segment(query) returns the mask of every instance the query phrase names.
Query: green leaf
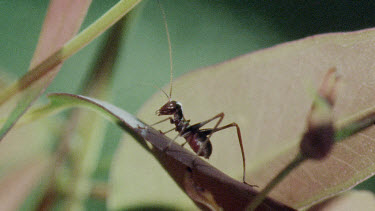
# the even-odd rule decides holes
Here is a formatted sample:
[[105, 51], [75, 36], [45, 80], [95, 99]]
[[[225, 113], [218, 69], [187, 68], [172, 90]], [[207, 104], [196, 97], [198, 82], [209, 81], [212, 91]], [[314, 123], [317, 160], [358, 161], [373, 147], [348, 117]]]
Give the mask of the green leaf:
[[[33, 102], [45, 89], [52, 81], [60, 69], [62, 61], [57, 58], [60, 53], [54, 53], [57, 51], [69, 40], [77, 33], [86, 14], [88, 8], [91, 2], [90, 0], [80, 1], [78, 4], [74, 2], [69, 2], [62, 0], [55, 0], [50, 2], [49, 8], [45, 20], [39, 39], [38, 45], [30, 65], [30, 71], [22, 78], [17, 82], [6, 89], [0, 94], [1, 97], [0, 104], [5, 104], [11, 96], [18, 95], [18, 100], [11, 102], [16, 104], [11, 109], [7, 107], [8, 112], [11, 110], [10, 114], [7, 120], [0, 130], [0, 138], [1, 140], [19, 118], [28, 108]], [[47, 60], [48, 65], [38, 65]], [[40, 74], [40, 70], [44, 70], [46, 74]], [[52, 59], [48, 60], [49, 56], [53, 54]], [[36, 80], [37, 84], [33, 84]]]
[[[178, 185], [190, 195], [194, 195], [196, 200], [197, 195], [202, 194], [206, 203], [211, 203], [212, 207], [220, 207], [226, 209], [240, 208], [245, 209], [257, 192], [250, 186], [234, 180], [211, 166], [207, 163], [185, 149], [173, 142], [161, 133], [150, 127], [128, 113], [108, 103], [87, 97], [78, 95], [58, 93], [48, 96], [51, 100], [51, 106], [57, 108], [52, 104], [59, 105], [63, 108], [69, 106], [82, 107], [91, 109], [101, 114], [106, 118], [115, 123], [131, 134], [146, 151], [150, 151], [153, 155], [175, 180]], [[290, 210], [290, 208], [283, 205], [270, 199], [266, 199], [260, 206], [262, 208], [269, 208]], [[121, 188], [126, 188], [126, 184], [116, 181], [112, 181], [112, 187]], [[147, 146], [146, 140], [151, 143], [153, 147]], [[113, 206], [109, 200], [109, 207]], [[128, 174], [134, 173], [128, 170]], [[127, 181], [124, 177], [122, 181]], [[221, 190], [229, 190], [224, 192]], [[143, 182], [142, 180], [137, 181]]]
[[1, 178], [0, 183], [0, 209], [5, 211], [8, 210], [19, 210], [26, 197], [27, 197], [31, 190], [33, 188], [40, 183], [40, 179], [48, 170], [52, 166], [49, 166], [49, 159], [52, 157], [46, 156], [41, 156], [41, 157], [30, 160], [24, 165], [16, 167], [16, 168], [8, 172], [8, 174]]
[[[248, 167], [247, 174], [247, 182], [263, 188], [283, 167], [293, 159], [298, 151], [300, 137], [306, 126], [306, 118], [313, 100], [308, 90], [318, 88], [326, 72], [332, 67], [336, 67], [340, 80], [334, 112], [335, 119], [343, 119], [375, 106], [375, 98], [373, 94], [374, 75], [372, 73], [374, 62], [375, 49], [372, 44], [375, 40], [375, 29], [355, 32], [330, 34], [310, 37], [253, 53], [210, 67], [190, 73], [174, 81], [173, 94], [183, 105], [185, 116], [193, 124], [207, 119], [222, 111], [226, 114], [223, 124], [235, 122], [240, 125], [243, 137]], [[325, 198], [351, 188], [375, 173], [375, 146], [373, 139], [374, 128], [370, 128], [336, 145], [331, 155], [322, 162], [310, 161], [303, 164], [271, 192], [271, 197], [295, 208], [310, 206]], [[235, 132], [228, 130], [213, 135], [211, 139], [213, 143], [213, 154], [210, 158], [210, 163], [224, 172], [240, 180], [241, 176], [241, 156]], [[165, 95], [158, 93], [141, 109], [139, 117], [150, 123], [160, 120], [153, 112], [166, 102]], [[156, 127], [165, 132], [172, 127], [169, 123]], [[176, 135], [171, 132], [171, 137]]]
[[40, 47], [37, 48], [35, 60], [34, 58], [29, 72], [27, 73], [15, 83], [0, 93], [0, 105], [4, 104], [12, 97], [19, 94], [22, 95], [10, 115], [8, 119], [0, 131], [0, 138], [4, 137], [6, 133], [33, 102], [45, 89], [50, 84], [60, 68], [61, 63], [89, 43], [131, 10], [136, 5], [141, 1], [139, 0], [132, 0], [130, 1], [122, 0], [118, 3], [93, 24], [72, 39], [73, 35], [77, 32], [87, 11], [87, 9], [91, 1], [90, 0], [82, 1], [78, 4], [72, 2], [68, 3], [64, 1], [55, 0], [50, 6], [49, 14], [47, 14], [47, 20], [40, 37]]
[[352, 190], [327, 200], [317, 205], [310, 208], [311, 211], [316, 210], [328, 211], [331, 210], [371, 210], [375, 209], [375, 197], [373, 193], [369, 191], [358, 191]]

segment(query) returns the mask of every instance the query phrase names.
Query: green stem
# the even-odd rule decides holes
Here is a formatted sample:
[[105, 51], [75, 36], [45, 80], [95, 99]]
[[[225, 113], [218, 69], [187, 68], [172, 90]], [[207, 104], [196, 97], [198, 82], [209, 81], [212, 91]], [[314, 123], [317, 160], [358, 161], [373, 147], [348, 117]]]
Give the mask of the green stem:
[[142, 0], [121, 0], [95, 22], [80, 33], [71, 40], [61, 49], [62, 53], [62, 59], [66, 59], [75, 53], [98, 36], [108, 28], [114, 24], [126, 14]]
[[336, 125], [336, 127], [335, 142], [338, 142], [343, 140], [354, 134], [359, 132], [369, 127], [374, 125], [375, 121], [375, 107], [371, 107], [371, 108], [364, 110], [343, 121], [339, 121]]
[[[335, 124], [336, 130], [335, 136], [334, 138], [335, 142], [339, 142], [367, 128], [374, 125], [375, 121], [375, 106], [364, 111], [362, 111], [343, 121], [339, 121], [339, 122]], [[294, 168], [298, 166], [307, 159], [300, 154], [298, 154], [295, 159], [291, 162], [276, 176], [267, 185], [255, 198], [250, 205], [249, 210], [255, 210], [257, 206], [261, 204], [270, 191], [288, 175]]]
[[83, 31], [76, 36], [61, 48], [39, 64], [26, 73], [22, 78], [12, 85], [6, 88], [0, 95], [0, 106], [4, 103], [11, 97], [23, 90], [27, 88], [32, 84], [53, 70], [53, 68], [74, 54], [85, 46], [102, 33], [109, 27], [115, 23], [126, 14], [142, 0], [121, 0], [108, 11], [100, 18]]
[[298, 166], [304, 161], [307, 159], [300, 154], [298, 154], [283, 170], [279, 172], [279, 174], [274, 177], [260, 193], [256, 195], [256, 196], [250, 205], [248, 209], [251, 210], [255, 210], [264, 200], [270, 191], [278, 184], [294, 169]]

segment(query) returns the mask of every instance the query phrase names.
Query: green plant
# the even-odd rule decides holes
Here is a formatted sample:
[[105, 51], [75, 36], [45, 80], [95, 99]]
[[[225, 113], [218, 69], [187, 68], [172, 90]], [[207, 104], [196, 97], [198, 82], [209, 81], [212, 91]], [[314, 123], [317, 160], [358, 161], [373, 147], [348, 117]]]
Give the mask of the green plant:
[[[90, 1], [61, 10], [61, 5], [51, 10], [54, 17], [58, 16], [57, 11], [65, 11], [64, 21], [51, 22], [44, 27], [71, 27], [71, 32], [66, 34], [58, 33], [41, 37], [29, 72], [13, 85], [7, 86], [8, 79], [4, 78], [3, 91], [0, 95], [1, 109], [5, 123], [2, 127], [3, 146], [2, 171], [2, 184], [13, 185], [2, 190], [16, 190], [16, 195], [6, 194], [4, 205], [11, 209], [23, 204], [24, 210], [36, 205], [56, 207], [61, 197], [67, 209], [83, 208], [87, 198], [108, 198], [108, 207], [114, 209], [154, 205], [162, 207], [173, 206], [180, 209], [191, 209], [192, 204], [170, 180], [151, 156], [144, 149], [152, 152], [190, 197], [204, 205], [219, 209], [224, 201], [218, 200], [211, 188], [220, 185], [204, 184], [205, 178], [215, 178], [223, 174], [209, 167], [201, 169], [197, 167], [185, 162], [176, 165], [180, 170], [171, 170], [171, 160], [184, 158], [190, 160], [196, 158], [188, 154], [181, 156], [186, 151], [173, 144], [176, 153], [159, 151], [167, 139], [148, 129], [142, 133], [153, 134], [161, 140], [154, 143], [156, 148], [151, 150], [143, 139], [141, 128], [127, 126], [133, 119], [107, 103], [96, 103], [89, 98], [65, 94], [50, 95], [51, 104], [45, 103], [32, 109], [12, 128], [16, 121], [53, 80], [58, 70], [56, 66], [72, 55], [133, 7], [139, 1], [121, 1], [111, 15], [99, 19], [105, 25], [92, 25], [91, 32], [84, 32], [70, 40], [82, 21]], [[184, 110], [189, 118], [199, 121], [223, 111], [230, 121], [236, 121], [245, 132], [249, 183], [264, 187], [275, 174], [288, 163], [298, 150], [299, 136], [304, 133], [311, 106], [317, 94], [309, 94], [309, 89], [318, 90], [328, 69], [335, 66], [340, 78], [337, 90], [337, 103], [324, 114], [332, 122], [352, 115], [356, 116], [335, 126], [343, 131], [350, 131], [343, 136], [351, 135], [373, 124], [372, 115], [372, 80], [371, 71], [374, 52], [372, 45], [374, 34], [373, 29], [361, 32], [326, 35], [293, 42], [251, 54], [188, 74], [174, 82], [174, 96], [184, 103]], [[168, 51], [160, 13], [155, 2], [142, 5], [146, 12], [135, 14], [127, 19], [125, 50], [130, 52], [124, 62], [136, 61], [120, 72], [113, 73], [115, 63], [123, 68], [118, 56], [123, 23], [119, 23], [108, 35], [108, 39], [102, 38], [103, 47], [89, 47], [100, 51], [85, 80], [76, 91], [66, 85], [79, 76], [80, 66], [75, 64], [66, 66], [73, 71], [48, 91], [61, 91], [86, 95], [110, 101], [112, 79], [115, 98], [114, 103], [133, 112], [141, 103], [142, 92], [148, 91], [148, 96], [154, 89], [144, 83], [165, 83], [168, 78]], [[333, 147], [331, 155], [339, 159], [327, 159], [321, 162], [307, 162], [286, 178], [270, 196], [290, 206], [298, 208], [311, 206], [318, 201], [349, 188], [372, 175], [374, 171], [371, 137], [372, 126], [342, 144]], [[238, 32], [244, 26], [224, 22], [238, 18], [222, 6], [243, 6], [247, 3], [230, 4], [225, 2], [216, 4], [180, 2], [180, 7], [167, 13], [171, 29], [172, 49], [182, 46], [182, 50], [174, 51], [177, 75], [202, 64], [182, 63], [191, 55], [207, 58], [207, 64], [213, 64], [240, 54], [226, 45], [227, 56], [220, 56], [218, 48], [222, 44], [219, 37], [231, 35], [219, 27]], [[113, 186], [108, 193], [107, 176], [112, 152], [117, 147], [114, 141], [102, 142], [118, 138], [120, 130], [105, 133], [106, 127], [101, 118], [80, 110], [69, 114], [67, 120], [55, 117], [36, 121], [66, 106], [83, 106], [100, 112], [138, 138], [143, 152], [129, 146], [134, 142], [126, 141], [120, 144], [110, 175], [110, 182]], [[239, 148], [229, 132], [213, 136], [214, 154], [210, 163], [232, 177], [239, 177], [241, 170]], [[236, 35], [242, 52], [249, 52], [251, 48], [267, 47], [277, 42], [295, 38], [284, 31], [284, 36], [276, 36], [270, 24], [261, 17], [263, 4], [253, 4], [254, 9], [252, 19], [260, 21], [252, 37], [245, 33]], [[237, 188], [238, 196], [236, 207], [246, 207], [253, 196], [246, 198], [241, 193], [252, 195], [256, 192], [223, 176], [221, 191], [229, 195], [229, 188]], [[148, 123], [155, 123], [154, 111], [166, 101], [162, 94], [156, 94], [141, 110], [140, 118]], [[180, 15], [182, 10], [187, 10], [190, 18], [189, 24], [177, 30], [172, 14]], [[214, 32], [219, 36], [197, 42], [191, 27]], [[201, 18], [210, 10], [223, 12], [224, 19]], [[148, 18], [141, 27], [135, 23], [143, 16], [159, 18], [160, 25], [155, 25]], [[319, 194], [300, 194], [288, 184], [292, 184], [302, 190], [313, 187]], [[151, 57], [157, 57], [164, 69], [156, 69]], [[294, 193], [307, 197], [301, 200], [286, 200]], [[206, 46], [204, 51], [197, 51], [192, 44]], [[247, 40], [255, 40], [251, 47], [244, 45]], [[195, 192], [197, 185], [209, 191]], [[206, 52], [215, 52], [216, 57], [206, 57]], [[33, 187], [34, 197], [25, 198]], [[274, 36], [271, 43], [265, 43], [265, 38]], [[148, 33], [160, 35], [150, 39]], [[136, 49], [144, 53], [134, 54], [132, 49]], [[154, 50], [150, 50], [150, 43], [155, 43]], [[165, 2], [167, 8], [172, 6], [172, 2]], [[322, 172], [333, 176], [323, 178]], [[88, 206], [94, 206], [95, 201], [90, 200]], [[162, 200], [178, 201], [168, 204]], [[373, 204], [373, 195], [370, 200], [361, 198]], [[54, 21], [52, 15], [45, 20]], [[142, 41], [133, 43], [136, 37]], [[104, 149], [104, 153], [100, 160], [100, 152]], [[271, 6], [269, 11], [274, 11], [276, 7]], [[200, 179], [194, 178], [199, 171]], [[62, 0], [59, 4], [69, 4]], [[275, 203], [269, 199], [265, 203]], [[285, 29], [276, 31], [281, 34]]]

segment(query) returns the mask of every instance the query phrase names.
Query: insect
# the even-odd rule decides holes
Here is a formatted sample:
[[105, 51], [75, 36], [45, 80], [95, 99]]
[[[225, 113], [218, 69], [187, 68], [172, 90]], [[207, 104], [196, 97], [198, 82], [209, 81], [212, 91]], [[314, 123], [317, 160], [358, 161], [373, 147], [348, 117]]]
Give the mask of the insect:
[[[162, 133], [165, 134], [174, 130], [178, 132], [178, 135], [170, 142], [169, 146], [174, 141], [180, 136], [187, 140], [181, 145], [184, 146], [187, 142], [194, 152], [198, 155], [208, 159], [212, 153], [212, 145], [210, 139], [214, 133], [228, 128], [235, 127], [236, 129], [242, 156], [243, 164], [243, 183], [247, 184], [245, 181], [246, 163], [240, 128], [235, 122], [220, 127], [220, 123], [221, 123], [224, 117], [224, 113], [220, 113], [209, 119], [205, 121], [192, 125], [190, 125], [190, 120], [185, 119], [183, 112], [182, 105], [180, 102], [172, 100], [172, 92], [173, 72], [172, 51], [170, 37], [167, 24], [165, 12], [160, 3], [158, 0], [158, 4], [162, 13], [163, 19], [168, 41], [170, 62], [170, 89], [169, 96], [164, 90], [160, 90], [167, 96], [168, 100], [161, 108], [156, 111], [157, 116], [161, 116], [166, 115], [171, 117], [169, 117], [150, 125], [153, 126], [158, 124], [169, 120], [172, 125], [173, 123], [175, 127], [170, 130]], [[218, 119], [216, 125], [212, 128], [202, 129], [203, 126], [215, 120]]]

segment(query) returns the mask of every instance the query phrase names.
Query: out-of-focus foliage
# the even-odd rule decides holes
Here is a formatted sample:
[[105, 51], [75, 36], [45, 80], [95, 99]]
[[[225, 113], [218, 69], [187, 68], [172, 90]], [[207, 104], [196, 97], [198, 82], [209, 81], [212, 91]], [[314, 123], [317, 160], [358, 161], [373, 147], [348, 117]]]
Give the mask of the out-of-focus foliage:
[[[350, 31], [375, 26], [375, 3], [370, 2], [349, 2], [335, 1], [318, 3], [295, 1], [290, 2], [236, 1], [181, 1], [170, 0], [161, 2], [166, 11], [171, 37], [176, 76], [197, 68], [213, 64], [259, 49], [272, 46], [276, 44], [324, 32], [343, 31]], [[156, 90], [151, 84], [162, 85], [169, 82], [169, 71], [168, 48], [160, 11], [155, 1], [144, 1], [133, 13], [132, 21], [127, 30], [126, 40], [122, 43], [123, 49], [115, 67], [117, 72], [113, 79], [113, 103], [131, 112], [135, 112], [140, 106]], [[36, 45], [48, 2], [49, 1], [5, 1], [0, 3], [0, 26], [0, 69], [10, 74], [15, 74], [18, 78], [26, 72]], [[66, 62], [61, 71], [47, 91], [59, 92], [78, 93], [85, 73], [95, 57], [101, 37]], [[107, 131], [106, 142], [98, 169], [95, 175], [95, 179], [107, 181], [110, 163], [122, 131], [112, 127]], [[94, 0], [82, 28], [86, 27], [118, 1], [100, 1]], [[147, 166], [134, 164], [134, 169], [128, 170], [136, 174], [138, 169], [144, 169], [145, 173], [139, 172], [139, 180], [147, 181]], [[374, 189], [368, 185], [374, 182], [360, 186], [366, 189]], [[88, 207], [99, 205], [91, 200]], [[146, 189], [142, 187], [139, 191]]]

